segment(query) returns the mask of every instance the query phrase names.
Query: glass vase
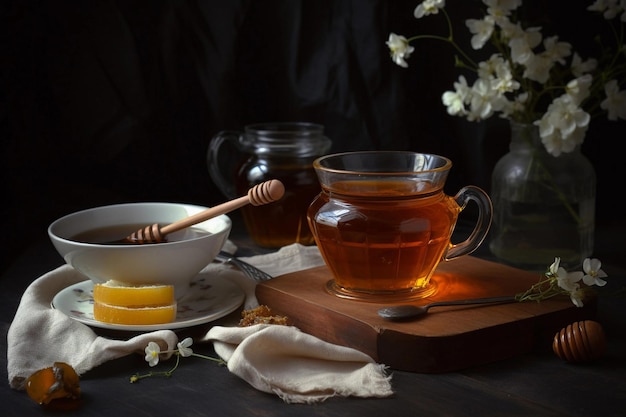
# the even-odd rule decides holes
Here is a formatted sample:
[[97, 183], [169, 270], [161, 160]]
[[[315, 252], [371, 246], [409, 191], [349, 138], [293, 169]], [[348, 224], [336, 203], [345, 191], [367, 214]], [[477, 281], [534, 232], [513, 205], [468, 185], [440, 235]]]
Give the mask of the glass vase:
[[579, 147], [569, 153], [562, 153], [557, 158], [548, 153], [541, 141], [537, 126], [511, 122], [511, 134], [510, 151], [497, 162], [492, 175], [491, 194], [493, 205], [493, 221], [490, 233], [490, 250], [499, 259], [518, 268], [544, 272], [557, 256], [561, 258], [561, 265], [569, 271], [580, 268], [584, 259], [591, 256], [594, 244], [596, 177], [592, 164], [581, 152]]

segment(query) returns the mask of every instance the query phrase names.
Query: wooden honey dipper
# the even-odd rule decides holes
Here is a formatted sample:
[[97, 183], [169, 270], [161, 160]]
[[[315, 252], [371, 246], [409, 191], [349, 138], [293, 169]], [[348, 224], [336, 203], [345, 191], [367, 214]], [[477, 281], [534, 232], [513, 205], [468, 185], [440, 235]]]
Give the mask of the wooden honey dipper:
[[603, 329], [600, 323], [592, 320], [585, 320], [572, 323], [563, 328], [554, 335], [552, 346], [554, 353], [560, 358], [568, 362], [585, 362], [594, 360], [603, 356], [606, 350], [606, 337]]
[[120, 241], [123, 243], [143, 244], [148, 243], [159, 243], [164, 241], [164, 236], [168, 234], [207, 220], [212, 218], [235, 210], [249, 204], [256, 206], [262, 205], [274, 202], [280, 199], [284, 195], [285, 189], [283, 183], [278, 180], [274, 179], [256, 185], [248, 190], [247, 195], [234, 199], [177, 221], [168, 225], [161, 227], [157, 224], [150, 225], [135, 232]]

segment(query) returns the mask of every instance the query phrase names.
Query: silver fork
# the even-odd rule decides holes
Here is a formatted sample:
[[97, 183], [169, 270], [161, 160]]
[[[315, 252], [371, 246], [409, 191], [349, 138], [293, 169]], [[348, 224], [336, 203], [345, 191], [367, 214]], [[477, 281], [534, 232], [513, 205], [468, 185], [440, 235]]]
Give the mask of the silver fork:
[[248, 263], [239, 259], [228, 253], [224, 251], [220, 251], [215, 259], [221, 262], [226, 263], [230, 263], [238, 268], [246, 275], [257, 282], [261, 282], [269, 280], [273, 278], [272, 276]]

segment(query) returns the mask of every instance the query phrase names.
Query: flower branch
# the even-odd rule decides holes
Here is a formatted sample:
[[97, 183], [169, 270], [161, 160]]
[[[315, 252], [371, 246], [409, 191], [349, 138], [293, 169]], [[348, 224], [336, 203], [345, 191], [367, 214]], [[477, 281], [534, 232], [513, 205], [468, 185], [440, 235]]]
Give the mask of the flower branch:
[[225, 365], [228, 363], [221, 359], [208, 356], [196, 353], [194, 353], [191, 347], [193, 340], [189, 336], [177, 344], [177, 349], [173, 350], [163, 351], [160, 350], [160, 346], [155, 342], [149, 342], [145, 349], [145, 359], [148, 363], [150, 367], [154, 367], [159, 363], [161, 355], [168, 354], [172, 354], [176, 357], [176, 361], [173, 367], [166, 371], [153, 371], [142, 374], [137, 373], [130, 377], [130, 382], [133, 383], [145, 378], [159, 376], [170, 377], [179, 365], [181, 357], [188, 357], [193, 356], [216, 362], [220, 365]]
[[[524, 292], [516, 295], [516, 301], [534, 301], [539, 302], [560, 295], [569, 295], [572, 303], [578, 307], [582, 307], [591, 286], [603, 286], [607, 283], [603, 278], [608, 276], [601, 268], [601, 261], [597, 259], [586, 258], [583, 263], [583, 271], [578, 271], [570, 273], [560, 266], [560, 258], [557, 257], [540, 280]], [[585, 285], [581, 286], [581, 281]]]
[[548, 152], [555, 156], [572, 151], [583, 142], [591, 117], [603, 110], [609, 120], [626, 119], [626, 50], [624, 46], [624, 23], [626, 19], [626, 0], [597, 0], [586, 9], [605, 18], [610, 28], [615, 45], [605, 45], [599, 40], [601, 57], [583, 60], [570, 43], [559, 40], [558, 36], [543, 37], [540, 27], [526, 27], [517, 17], [518, 10], [522, 5], [522, 0], [482, 0], [487, 12], [482, 19], [467, 19], [465, 23], [471, 34], [471, 47], [477, 51], [489, 43], [496, 51], [487, 60], [476, 64], [455, 40], [450, 17], [445, 8], [445, 0], [424, 0], [414, 9], [414, 17], [418, 19], [442, 13], [448, 26], [448, 37], [422, 34], [408, 38], [391, 32], [386, 43], [390, 50], [392, 59], [399, 66], [408, 67], [407, 61], [415, 49], [410, 43], [429, 39], [448, 43], [461, 55], [455, 59], [455, 66], [472, 70], [478, 74], [476, 80], [470, 85], [462, 74], [454, 85], [455, 90], [443, 92], [442, 101], [450, 115], [464, 117], [470, 121], [482, 121], [496, 114], [514, 121], [534, 124], [539, 127], [542, 142]]

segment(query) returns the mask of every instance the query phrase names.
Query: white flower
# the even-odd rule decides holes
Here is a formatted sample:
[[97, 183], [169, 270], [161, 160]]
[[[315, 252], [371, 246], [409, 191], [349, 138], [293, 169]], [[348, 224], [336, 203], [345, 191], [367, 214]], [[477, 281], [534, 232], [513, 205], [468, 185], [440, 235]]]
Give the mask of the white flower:
[[511, 114], [523, 112], [526, 107], [526, 103], [528, 99], [529, 95], [526, 91], [515, 96], [513, 101], [507, 101], [506, 106], [502, 108], [503, 117], [509, 117]]
[[[454, 91], [443, 92], [442, 101], [450, 115], [463, 117], [470, 121], [481, 121], [496, 114], [520, 123], [534, 124], [540, 127], [542, 141], [547, 151], [554, 156], [572, 151], [583, 142], [592, 116], [604, 110], [609, 120], [626, 119], [626, 49], [623, 36], [626, 19], [626, 0], [596, 0], [586, 9], [596, 14], [602, 14], [610, 30], [598, 35], [600, 58], [582, 59], [569, 42], [562, 41], [554, 34], [544, 37], [541, 27], [522, 24], [518, 17], [526, 13], [513, 13], [522, 6], [522, 0], [482, 0], [487, 12], [480, 18], [466, 19], [465, 24], [471, 35], [471, 48], [478, 50], [491, 43], [496, 52], [483, 62], [475, 62], [454, 39], [453, 26], [443, 0], [424, 0], [414, 10], [414, 17], [421, 18], [431, 15], [439, 15], [448, 22], [448, 36], [421, 34], [409, 38], [391, 33], [387, 42], [393, 62], [402, 67], [408, 67], [407, 60], [414, 49], [409, 45], [419, 40], [433, 40], [449, 43], [456, 53], [455, 66], [476, 72], [477, 76], [470, 89], [465, 78], [459, 78]], [[604, 33], [615, 35], [610, 40]], [[604, 85], [604, 80], [611, 80]]]
[[486, 80], [490, 80], [492, 88], [497, 94], [502, 94], [516, 91], [520, 86], [519, 82], [514, 79], [509, 62], [504, 59], [500, 54], [494, 54], [486, 61], [479, 63], [478, 72], [478, 77]]
[[145, 359], [148, 363], [150, 367], [156, 366], [159, 362], [160, 346], [156, 342], [152, 341], [148, 343], [145, 349]]
[[[511, 22], [508, 18], [496, 19], [497, 26], [500, 28], [501, 36], [504, 41], [518, 38], [524, 35], [524, 28], [517, 22]], [[539, 33], [539, 43], [541, 40], [541, 36]]]
[[578, 307], [582, 307], [583, 305], [584, 293], [581, 289], [578, 283], [582, 277], [582, 272], [576, 271], [578, 272], [568, 273], [563, 267], [558, 267], [554, 276], [557, 281], [558, 287], [564, 290], [569, 293], [572, 303]]
[[514, 79], [508, 61], [502, 61], [502, 63], [496, 67], [496, 77], [494, 85], [494, 89], [496, 89], [501, 93], [507, 93], [517, 91], [520, 87], [520, 83]]
[[570, 273], [560, 266], [560, 258], [556, 257], [554, 262], [548, 268], [545, 274], [545, 278], [541, 279], [529, 289], [522, 293], [516, 294], [516, 300], [521, 301], [541, 301], [559, 295], [565, 294], [570, 296], [572, 303], [578, 307], [582, 307], [586, 292], [586, 287], [581, 286], [580, 282], [582, 278], [584, 284], [588, 286], [595, 284], [604, 286], [605, 282], [601, 279], [602, 284], [598, 284], [598, 280], [600, 276], [607, 276], [600, 268], [602, 263], [597, 259], [585, 259], [583, 263], [583, 267], [586, 274], [581, 271]]
[[577, 146], [581, 144], [583, 140], [590, 121], [590, 115], [576, 105], [575, 100], [567, 94], [556, 99], [551, 103], [543, 117], [535, 124], [539, 126], [539, 131], [542, 142], [548, 152], [554, 156], [558, 156], [563, 152], [570, 152]]
[[580, 285], [576, 284], [575, 285], [573, 289], [569, 291], [570, 299], [575, 306], [578, 307], [583, 307], [583, 301], [585, 294], [584, 290], [580, 288]]
[[585, 128], [588, 126], [590, 119], [590, 115], [580, 108], [574, 98], [568, 94], [566, 94], [553, 101], [548, 108], [547, 114], [550, 123], [560, 131], [564, 140], [571, 136], [577, 128]]
[[552, 62], [557, 62], [562, 65], [566, 64], [565, 58], [571, 55], [571, 51], [572, 45], [566, 42], [558, 42], [558, 37], [553, 36], [545, 39], [544, 42], [545, 51], [544, 51], [543, 55], [547, 56]]
[[442, 96], [442, 101], [447, 108], [448, 114], [453, 115], [458, 115], [465, 114], [464, 99], [462, 95], [457, 91], [446, 91]]
[[571, 66], [572, 73], [577, 77], [579, 77], [585, 74], [595, 70], [597, 67], [597, 60], [592, 58], [584, 62], [581, 57], [576, 53], [574, 53]]
[[516, 9], [522, 4], [522, 0], [484, 0], [483, 3], [488, 6], [487, 13], [492, 16], [496, 18], [509, 16], [511, 13], [511, 11]]
[[168, 350], [161, 352], [159, 345], [155, 342], [149, 342], [145, 349], [145, 359], [149, 364], [150, 368], [156, 366], [159, 362], [159, 358], [160, 354], [173, 354], [176, 358], [176, 362], [172, 368], [168, 370], [159, 372], [153, 371], [143, 374], [136, 373], [130, 377], [130, 382], [135, 383], [144, 378], [156, 376], [163, 376], [170, 377], [179, 365], [181, 357], [186, 357], [193, 356], [209, 360], [214, 361], [220, 364], [227, 364], [227, 362], [221, 359], [194, 353], [190, 347], [193, 343], [192, 337], [188, 337], [177, 343], [177, 350]]
[[607, 118], [614, 121], [618, 119], [626, 119], [626, 90], [619, 91], [617, 80], [610, 80], [605, 86], [606, 99], [601, 102], [600, 107], [608, 112]]
[[466, 110], [464, 104], [471, 93], [471, 88], [467, 84], [465, 77], [461, 74], [458, 81], [454, 83], [455, 91], [446, 91], [442, 96], [442, 102], [447, 108], [447, 112], [451, 115], [466, 115]]
[[523, 74], [524, 78], [526, 78], [537, 82], [543, 84], [547, 82], [549, 78], [551, 70], [555, 63], [548, 56], [542, 55], [536, 55], [530, 54], [524, 63], [525, 67], [525, 70]]
[[583, 275], [582, 272], [578, 271], [572, 273], [568, 273], [563, 267], [559, 267], [555, 276], [558, 286], [563, 289], [571, 293], [578, 290], [580, 286], [579, 287], [578, 281], [580, 281]]
[[470, 109], [467, 115], [468, 120], [472, 121], [483, 120], [489, 118], [493, 114], [494, 110], [493, 106], [494, 96], [495, 93], [491, 87], [491, 85], [488, 80], [478, 78], [472, 86], [470, 98]]
[[391, 33], [387, 42], [386, 43], [389, 48], [391, 52], [391, 56], [394, 62], [398, 65], [402, 67], [409, 67], [406, 61], [414, 50], [414, 47], [410, 46], [406, 37], [399, 35], [394, 34], [396, 33]]
[[590, 93], [590, 88], [592, 84], [593, 78], [591, 75], [587, 74], [573, 80], [569, 82], [565, 88], [565, 91], [568, 96], [572, 98], [572, 102], [577, 105], [581, 105], [585, 99], [589, 97]]
[[526, 45], [526, 49], [521, 52], [516, 53], [521, 55], [516, 59], [526, 67], [523, 77], [539, 82], [544, 85], [549, 79], [550, 73], [556, 62], [565, 66], [565, 58], [571, 54], [571, 44], [563, 42], [558, 42], [556, 36], [545, 38], [544, 43], [545, 50], [539, 54], [533, 54], [531, 44]]
[[188, 357], [192, 355], [194, 351], [190, 348], [191, 344], [192, 346], [193, 340], [191, 337], [187, 337], [182, 341], [177, 344], [177, 347], [179, 352], [182, 357]]
[[414, 17], [418, 19], [425, 16], [432, 14], [437, 14], [439, 10], [445, 7], [445, 0], [425, 0], [415, 8], [414, 13]]
[[621, 0], [618, 4], [618, 0], [596, 0], [592, 5], [587, 8], [588, 10], [593, 11], [602, 12], [605, 19], [609, 20], [615, 18], [620, 12], [624, 12], [621, 16], [621, 21], [626, 21], [626, 5], [623, 0]]
[[513, 63], [524, 64], [534, 55], [533, 49], [541, 43], [542, 37], [541, 33], [539, 32], [540, 28], [531, 28], [524, 30], [519, 26], [515, 26], [515, 28], [519, 28], [518, 33], [511, 33], [510, 36], [509, 46], [511, 50], [511, 59]]
[[560, 257], [556, 257], [554, 262], [550, 265], [546, 274], [550, 279], [555, 279], [559, 287], [569, 292], [575, 290], [578, 285], [577, 282], [582, 278], [582, 274], [572, 273], [568, 273], [566, 269], [560, 266]]
[[478, 50], [482, 48], [491, 37], [495, 26], [495, 21], [493, 17], [488, 15], [481, 20], [473, 19], [469, 19], [466, 21], [466, 25], [472, 34], [474, 35], [471, 39], [471, 44], [474, 50]]
[[555, 259], [553, 263], [548, 267], [548, 274], [554, 275], [556, 276], [560, 266], [560, 257], [555, 257]]
[[606, 285], [606, 280], [600, 279], [608, 276], [601, 268], [601, 261], [596, 258], [591, 259], [587, 257], [583, 262], [583, 270], [585, 274], [582, 278], [584, 283], [589, 286], [593, 285], [602, 286]]
[[[558, 262], [556, 262], [556, 268], [552, 265], [549, 270], [557, 280], [558, 287], [564, 290], [568, 293], [573, 304], [579, 307], [583, 307], [583, 300], [585, 297], [585, 292], [579, 283], [582, 279], [586, 285], [593, 285], [589, 282], [595, 282], [595, 278], [591, 276], [601, 273], [605, 276], [604, 272], [600, 270], [600, 261], [597, 259], [591, 260], [588, 258], [583, 261], [583, 267], [587, 275], [580, 271], [568, 273], [564, 268], [558, 266]], [[607, 283], [603, 280], [599, 280], [605, 284]]]

